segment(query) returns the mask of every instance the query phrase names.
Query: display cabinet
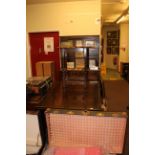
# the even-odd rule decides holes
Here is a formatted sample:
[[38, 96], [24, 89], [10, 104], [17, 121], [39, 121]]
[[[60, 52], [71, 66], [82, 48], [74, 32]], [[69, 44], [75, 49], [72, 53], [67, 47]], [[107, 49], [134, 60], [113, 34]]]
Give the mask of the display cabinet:
[[61, 37], [61, 59], [63, 79], [64, 86], [65, 86], [70, 83], [71, 84], [73, 84], [75, 80], [77, 85], [77, 83], [83, 83], [86, 87], [87, 82], [90, 81], [98, 81], [99, 79], [99, 36], [64, 36], [66, 37]]

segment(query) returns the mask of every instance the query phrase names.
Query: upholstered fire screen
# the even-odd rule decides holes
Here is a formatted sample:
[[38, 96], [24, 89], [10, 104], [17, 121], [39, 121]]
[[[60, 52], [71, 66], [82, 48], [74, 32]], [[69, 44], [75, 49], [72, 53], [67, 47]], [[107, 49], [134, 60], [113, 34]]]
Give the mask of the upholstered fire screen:
[[47, 111], [46, 113], [46, 117], [48, 129], [48, 135], [49, 147], [100, 147], [104, 153], [122, 153], [123, 149], [125, 132], [126, 126], [126, 117], [118, 117], [117, 115], [113, 116], [95, 115], [82, 115], [76, 114], [72, 112], [68, 113], [51, 112]]

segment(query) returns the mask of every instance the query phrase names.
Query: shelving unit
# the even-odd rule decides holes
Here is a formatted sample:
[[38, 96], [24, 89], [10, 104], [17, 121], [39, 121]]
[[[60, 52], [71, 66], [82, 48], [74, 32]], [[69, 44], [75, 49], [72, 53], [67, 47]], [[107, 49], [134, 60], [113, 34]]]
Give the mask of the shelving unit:
[[113, 54], [111, 55], [117, 54], [118, 56], [119, 52], [119, 34], [120, 36], [119, 31], [108, 31], [107, 34], [107, 54]]
[[62, 69], [64, 88], [68, 83], [73, 84], [75, 80], [77, 85], [78, 82], [79, 83], [84, 84], [82, 85], [87, 86], [87, 82], [90, 81], [98, 81], [99, 79], [99, 36], [67, 36], [65, 37], [61, 37], [61, 57]]

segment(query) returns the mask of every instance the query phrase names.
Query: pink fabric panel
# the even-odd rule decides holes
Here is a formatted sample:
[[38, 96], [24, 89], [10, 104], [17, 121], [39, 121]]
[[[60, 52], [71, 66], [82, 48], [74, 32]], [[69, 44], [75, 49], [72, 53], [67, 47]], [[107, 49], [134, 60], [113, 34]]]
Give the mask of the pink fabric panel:
[[[90, 148], [85, 148], [85, 155], [101, 155], [101, 149], [97, 148], [98, 147], [94, 148], [96, 147], [92, 147]], [[102, 155], [103, 155], [103, 154], [102, 153]]]
[[116, 117], [109, 117], [87, 116], [78, 115], [58, 114], [54, 114], [50, 113], [49, 115], [47, 112], [46, 119], [47, 117], [48, 130], [49, 144], [52, 148], [52, 146], [69, 147], [90, 147], [95, 146], [100, 147], [102, 148], [102, 152], [111, 153], [122, 153], [123, 148], [125, 131], [126, 125], [126, 118]]
[[60, 148], [55, 150], [55, 154], [53, 155], [101, 155], [101, 150], [100, 149], [96, 147], [91, 147], [93, 148]]

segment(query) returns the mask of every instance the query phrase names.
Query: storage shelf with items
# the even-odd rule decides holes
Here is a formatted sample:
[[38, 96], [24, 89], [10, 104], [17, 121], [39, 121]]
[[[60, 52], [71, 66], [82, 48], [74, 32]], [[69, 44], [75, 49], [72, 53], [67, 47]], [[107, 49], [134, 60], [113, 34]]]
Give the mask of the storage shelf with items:
[[117, 54], [118, 56], [119, 52], [119, 31], [108, 31], [107, 34], [107, 54]]
[[[96, 80], [96, 82], [99, 78], [98, 73], [99, 75], [99, 36], [63, 36], [65, 37], [61, 37], [61, 48], [60, 46], [61, 52], [61, 60], [62, 68], [63, 80], [66, 85], [67, 82], [76, 81], [82, 81], [86, 84], [87, 81], [90, 80]], [[89, 77], [93, 75], [93, 79]]]

